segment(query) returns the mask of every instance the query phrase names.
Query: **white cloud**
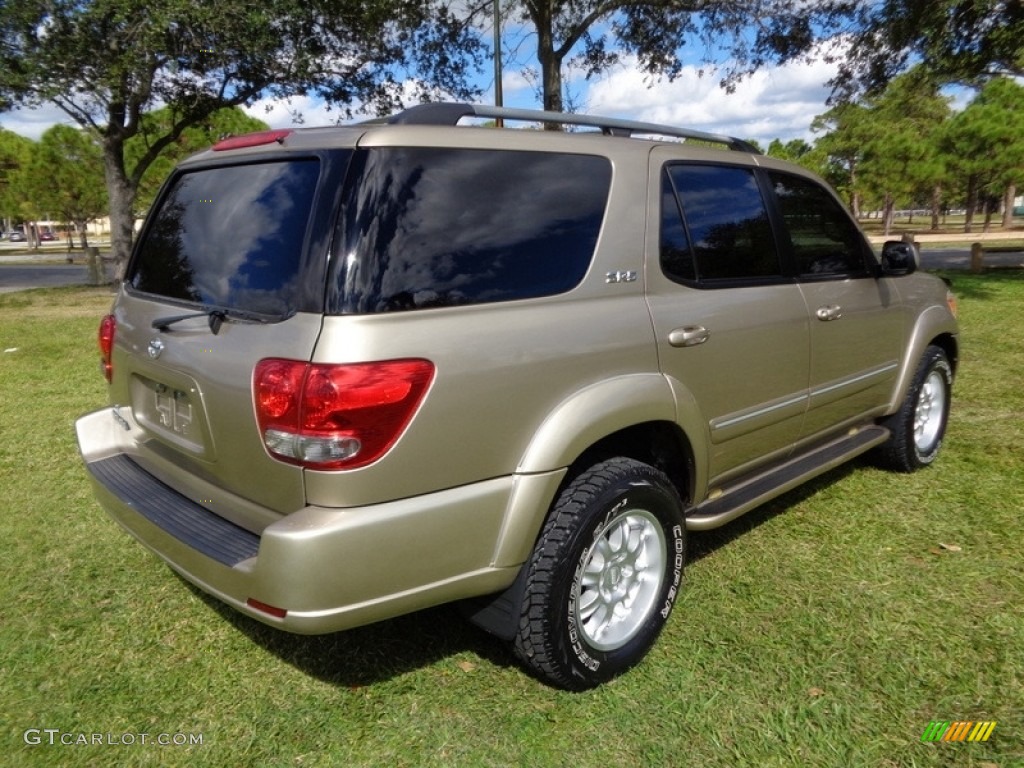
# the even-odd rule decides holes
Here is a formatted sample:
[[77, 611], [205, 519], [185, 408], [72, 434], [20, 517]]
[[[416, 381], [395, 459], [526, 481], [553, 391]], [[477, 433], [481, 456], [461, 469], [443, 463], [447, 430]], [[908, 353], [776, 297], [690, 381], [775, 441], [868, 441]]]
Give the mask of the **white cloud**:
[[336, 123], [342, 115], [338, 110], [328, 110], [326, 104], [321, 100], [306, 96], [299, 96], [287, 100], [271, 98], [262, 99], [243, 109], [249, 116], [264, 121], [273, 129], [303, 126], [322, 126]]
[[502, 72], [502, 86], [504, 94], [517, 94], [525, 91], [532, 95], [534, 87], [533, 80], [527, 77], [522, 70], [509, 70], [507, 69]]
[[824, 84], [835, 74], [835, 66], [820, 62], [790, 64], [762, 69], [738, 83], [731, 94], [719, 86], [721, 75], [706, 69], [703, 75], [698, 67], [688, 65], [675, 81], [653, 81], [639, 70], [634, 59], [627, 59], [624, 66], [590, 86], [586, 99], [588, 112], [692, 128], [704, 131], [755, 139], [765, 146], [773, 139], [814, 138], [809, 129], [812, 119], [827, 110], [826, 101], [831, 90]]
[[33, 140], [38, 141], [47, 129], [58, 123], [79, 127], [68, 115], [54, 105], [45, 104], [39, 107], [30, 109], [24, 108], [19, 108], [0, 114], [0, 124], [3, 128]]

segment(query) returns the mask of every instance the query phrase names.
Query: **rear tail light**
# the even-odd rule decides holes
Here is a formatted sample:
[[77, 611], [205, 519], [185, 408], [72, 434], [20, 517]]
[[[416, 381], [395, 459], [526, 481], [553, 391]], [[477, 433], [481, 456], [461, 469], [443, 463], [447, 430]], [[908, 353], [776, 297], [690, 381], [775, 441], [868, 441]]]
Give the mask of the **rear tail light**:
[[312, 469], [349, 469], [369, 465], [389, 450], [402, 434], [418, 408], [433, 378], [435, 367], [428, 360], [410, 359], [357, 364], [327, 365], [280, 359], [267, 359], [259, 362], [254, 371], [253, 391], [258, 424], [266, 449], [276, 458]]
[[98, 341], [101, 354], [101, 371], [109, 384], [112, 379], [112, 355], [114, 339], [116, 328], [116, 321], [113, 315], [107, 315], [102, 318], [99, 328], [98, 337]]

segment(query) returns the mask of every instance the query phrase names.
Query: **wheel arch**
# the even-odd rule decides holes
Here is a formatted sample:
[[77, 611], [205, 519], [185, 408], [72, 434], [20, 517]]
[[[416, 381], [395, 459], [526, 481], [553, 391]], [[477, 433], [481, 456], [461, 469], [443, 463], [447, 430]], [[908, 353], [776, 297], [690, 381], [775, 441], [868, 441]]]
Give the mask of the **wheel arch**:
[[[623, 456], [655, 466], [671, 479], [686, 507], [690, 501], [698, 474], [697, 461], [691, 441], [677, 421], [676, 401], [671, 386], [661, 374], [641, 374], [620, 377], [586, 388], [561, 403], [543, 422], [522, 458], [496, 546], [492, 566], [526, 565], [554, 502], [565, 487], [589, 467], [613, 456]], [[508, 641], [514, 636], [518, 621], [518, 608], [524, 587], [525, 566], [517, 578], [504, 592], [466, 602], [462, 608], [471, 622]]]
[[938, 307], [933, 307], [919, 316], [908, 342], [906, 355], [902, 361], [898, 376], [886, 414], [893, 414], [899, 410], [910, 388], [919, 362], [928, 347], [932, 345], [939, 347], [945, 352], [955, 377], [958, 368], [959, 358], [959, 347], [958, 330], [955, 319], [945, 310]]
[[552, 503], [564, 487], [589, 466], [616, 455], [633, 458], [661, 469], [672, 480], [684, 501], [689, 499], [694, 486], [695, 460], [690, 442], [676, 421], [676, 405], [671, 387], [661, 374], [645, 373], [618, 377], [592, 385], [575, 393], [557, 406], [542, 423], [519, 463], [516, 483], [507, 508], [501, 534], [496, 545], [494, 564], [514, 565], [525, 561], [536, 541]]

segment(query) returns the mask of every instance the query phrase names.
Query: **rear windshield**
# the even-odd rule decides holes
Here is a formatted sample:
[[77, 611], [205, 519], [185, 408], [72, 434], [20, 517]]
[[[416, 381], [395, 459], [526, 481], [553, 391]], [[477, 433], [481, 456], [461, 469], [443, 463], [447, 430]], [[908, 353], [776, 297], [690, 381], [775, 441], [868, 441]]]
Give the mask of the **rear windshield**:
[[337, 258], [329, 285], [328, 308], [334, 313], [377, 313], [524, 299], [563, 293], [575, 287], [587, 271], [595, 249], [605, 211], [611, 176], [609, 160], [595, 156], [531, 152], [426, 148], [379, 148], [356, 153], [347, 189]]
[[126, 279], [129, 285], [140, 291], [179, 301], [277, 315], [295, 310], [299, 297], [301, 255], [317, 184], [320, 163], [314, 158], [211, 168], [181, 174], [172, 183], [149, 222]]

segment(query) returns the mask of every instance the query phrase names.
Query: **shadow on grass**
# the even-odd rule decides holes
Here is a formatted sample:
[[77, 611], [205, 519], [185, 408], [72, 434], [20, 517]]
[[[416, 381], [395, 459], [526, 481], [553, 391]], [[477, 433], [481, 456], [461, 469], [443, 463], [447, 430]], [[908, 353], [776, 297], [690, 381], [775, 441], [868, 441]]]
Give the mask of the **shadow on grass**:
[[719, 528], [704, 532], [693, 532], [689, 533], [687, 562], [692, 563], [711, 555], [719, 549], [775, 517], [786, 512], [811, 497], [824, 488], [830, 487], [847, 477], [859, 468], [872, 466], [869, 458], [859, 457], [825, 473], [746, 513], [737, 519]]
[[314, 636], [298, 635], [274, 629], [244, 615], [200, 590], [179, 576], [197, 597], [253, 642], [304, 673], [322, 681], [345, 687], [354, 688], [385, 681], [469, 651], [499, 667], [517, 667], [511, 652], [503, 642], [469, 623], [461, 614], [456, 604], [443, 605], [346, 631]]
[[[499, 667], [518, 667], [509, 647], [504, 642], [469, 623], [456, 604], [443, 605], [362, 627], [326, 635], [304, 636], [276, 630], [242, 614], [181, 579], [203, 602], [256, 644], [306, 674], [325, 682], [352, 688], [383, 682], [466, 652], [472, 653]], [[713, 531], [690, 534], [688, 562], [694, 562], [708, 556], [774, 517], [785, 512], [819, 491], [844, 479], [865, 462], [856, 460], [828, 472]]]
[[993, 284], [1012, 283], [1024, 282], [1024, 270], [1016, 269], [1008, 269], [1002, 270], [992, 269], [980, 274], [975, 274], [957, 270], [938, 270], [930, 273], [946, 279], [952, 283], [952, 289], [959, 299], [989, 300], [995, 298], [991, 288]]

